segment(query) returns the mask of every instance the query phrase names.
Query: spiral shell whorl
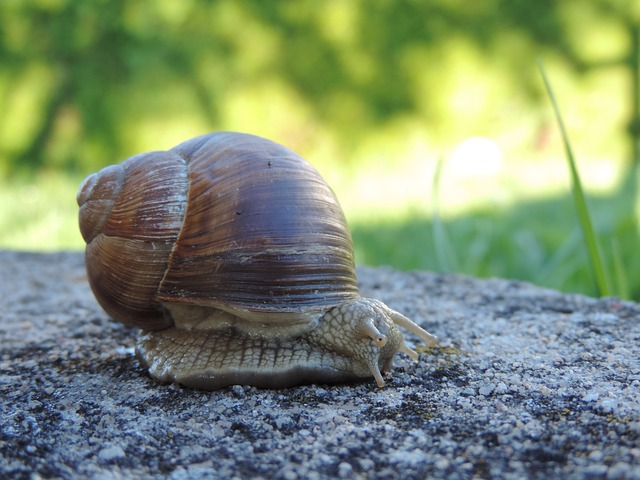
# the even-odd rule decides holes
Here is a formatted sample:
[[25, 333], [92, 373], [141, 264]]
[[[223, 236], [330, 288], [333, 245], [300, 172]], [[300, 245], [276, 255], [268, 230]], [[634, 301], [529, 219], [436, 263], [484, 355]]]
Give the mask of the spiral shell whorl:
[[102, 230], [120, 193], [124, 180], [125, 171], [122, 165], [111, 165], [87, 177], [80, 186], [77, 195], [77, 202], [80, 207], [79, 222], [81, 233], [86, 243], [91, 242]]
[[152, 152], [132, 157], [118, 165], [108, 167], [87, 178], [81, 187], [78, 196], [80, 207], [80, 227], [87, 244], [85, 255], [89, 282], [99, 302], [111, 316], [126, 324], [152, 330], [166, 328], [172, 324], [172, 320], [166, 317], [156, 299], [157, 291], [166, 270], [172, 248], [183, 224], [188, 184], [186, 163], [180, 156], [169, 152]]

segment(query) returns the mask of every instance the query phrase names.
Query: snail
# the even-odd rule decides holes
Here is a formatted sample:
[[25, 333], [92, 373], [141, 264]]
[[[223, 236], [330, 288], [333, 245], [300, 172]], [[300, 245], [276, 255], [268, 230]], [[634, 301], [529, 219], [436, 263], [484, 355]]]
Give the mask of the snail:
[[275, 388], [312, 383], [338, 383], [373, 377], [381, 388], [397, 351], [417, 359], [419, 355], [405, 344], [400, 326], [414, 333], [432, 346], [437, 338], [378, 300], [360, 297], [356, 276], [352, 241], [345, 217], [333, 192], [313, 166], [282, 145], [257, 136], [231, 132], [219, 132], [193, 138], [169, 150], [141, 153], [86, 177], [78, 191], [80, 231], [87, 245], [85, 253], [88, 282], [99, 304], [113, 318], [126, 325], [140, 328], [135, 353], [156, 380], [207, 390], [238, 384]]

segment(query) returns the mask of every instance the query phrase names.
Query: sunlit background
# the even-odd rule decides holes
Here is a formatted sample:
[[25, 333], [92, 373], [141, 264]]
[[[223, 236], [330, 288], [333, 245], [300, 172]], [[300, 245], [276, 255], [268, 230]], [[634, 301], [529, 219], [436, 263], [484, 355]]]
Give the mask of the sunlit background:
[[333, 187], [345, 210], [353, 232], [358, 263], [522, 279], [572, 292], [596, 294], [571, 196], [571, 183], [561, 140], [536, 62], [543, 60], [563, 112], [604, 253], [610, 264], [623, 264], [622, 276], [616, 274], [619, 295], [640, 298], [640, 272], [636, 162], [639, 128], [640, 1], [614, 0], [365, 1], [351, 0], [244, 1], [2, 0], [0, 4], [0, 248], [46, 251], [84, 248], [77, 226], [76, 187], [85, 175], [141, 151], [171, 148], [180, 141], [214, 130], [235, 130], [261, 135], [286, 145], [313, 163]]

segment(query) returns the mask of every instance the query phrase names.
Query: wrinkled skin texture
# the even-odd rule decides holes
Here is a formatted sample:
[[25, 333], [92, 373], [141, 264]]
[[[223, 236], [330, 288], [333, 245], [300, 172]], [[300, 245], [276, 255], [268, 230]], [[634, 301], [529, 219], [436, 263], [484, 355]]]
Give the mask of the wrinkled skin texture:
[[316, 326], [304, 334], [287, 338], [247, 334], [225, 326], [221, 329], [191, 330], [172, 328], [157, 332], [142, 332], [138, 340], [137, 354], [148, 367], [151, 375], [158, 380], [165, 382], [177, 382], [186, 386], [207, 390], [211, 390], [234, 384], [245, 384], [266, 388], [276, 388], [309, 383], [341, 383], [373, 376], [380, 387], [385, 386], [382, 374], [391, 368], [394, 355], [400, 350], [416, 359], [418, 355], [406, 346], [396, 322], [410, 329], [430, 344], [435, 344], [435, 338], [401, 315], [375, 300], [359, 298], [331, 309], [320, 318]]

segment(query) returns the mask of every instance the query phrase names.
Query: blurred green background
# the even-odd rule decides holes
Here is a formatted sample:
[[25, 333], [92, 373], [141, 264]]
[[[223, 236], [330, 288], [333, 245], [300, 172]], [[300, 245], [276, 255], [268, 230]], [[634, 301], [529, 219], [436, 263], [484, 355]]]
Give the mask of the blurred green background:
[[298, 151], [321, 171], [340, 199], [352, 227], [358, 263], [522, 279], [571, 292], [596, 294], [570, 192], [570, 180], [559, 132], [535, 61], [543, 58], [564, 115], [607, 263], [619, 265], [615, 292], [625, 297], [640, 298], [637, 176], [640, 2], [629, 0], [430, 0], [301, 0], [297, 1], [113, 0], [0, 0], [0, 248], [50, 251], [84, 248], [76, 223], [75, 192], [80, 181], [88, 173], [142, 151], [169, 148], [186, 139], [214, 130], [237, 130], [265, 136]]

